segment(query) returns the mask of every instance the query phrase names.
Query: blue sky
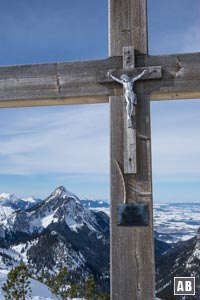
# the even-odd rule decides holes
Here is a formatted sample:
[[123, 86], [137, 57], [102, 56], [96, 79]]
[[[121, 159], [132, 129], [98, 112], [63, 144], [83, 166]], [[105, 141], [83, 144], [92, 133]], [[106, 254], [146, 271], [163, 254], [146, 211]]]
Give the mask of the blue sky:
[[[47, 196], [56, 186], [62, 184], [75, 193], [80, 197], [99, 198], [109, 198], [109, 108], [107, 104], [97, 105], [7, 109], [0, 109], [0, 192], [13, 192], [22, 196], [33, 195], [43, 197]], [[107, 0], [85, 0], [67, 1], [38, 0], [32, 1], [22, 0], [16, 1], [12, 0], [4, 1], [0, 0], [0, 65], [6, 65], [107, 58], [108, 53], [107, 14]], [[200, 101], [196, 100], [180, 101], [151, 102], [152, 116], [153, 184], [154, 202], [200, 201], [200, 143], [198, 138], [200, 126]], [[200, 5], [199, 0], [177, 0], [159, 1], [149, 0], [148, 8], [149, 18], [149, 50], [151, 54], [161, 54], [191, 52], [199, 51], [200, 47], [199, 21]]]

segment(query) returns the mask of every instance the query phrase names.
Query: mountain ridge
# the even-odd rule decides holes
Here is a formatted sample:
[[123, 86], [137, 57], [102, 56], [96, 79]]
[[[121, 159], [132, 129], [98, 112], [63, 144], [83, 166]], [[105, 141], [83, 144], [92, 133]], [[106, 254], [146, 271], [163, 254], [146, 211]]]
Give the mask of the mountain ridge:
[[[164, 300], [177, 300], [176, 296], [173, 295], [173, 291], [174, 277], [189, 277], [194, 276], [196, 281], [196, 292], [192, 299], [195, 300], [200, 300], [200, 286], [199, 282], [200, 278], [199, 270], [200, 266], [200, 236], [199, 234], [191, 239], [186, 241], [182, 241], [178, 243], [168, 251], [164, 254], [156, 259], [156, 295], [160, 298]], [[192, 297], [179, 296], [179, 300], [187, 300]]]
[[[11, 256], [15, 256], [15, 260], [23, 259], [35, 275], [45, 273], [47, 277], [57, 273], [57, 271], [66, 265], [73, 274], [74, 280], [78, 280], [78, 278], [86, 278], [92, 273], [99, 286], [104, 290], [109, 291], [109, 219], [107, 215], [102, 212], [96, 212], [88, 209], [82, 204], [76, 195], [66, 190], [63, 186], [58, 186], [46, 199], [26, 210], [17, 210], [8, 217], [0, 222], [0, 248], [8, 247], [17, 253], [10, 253]], [[9, 263], [12, 261], [8, 257]]]

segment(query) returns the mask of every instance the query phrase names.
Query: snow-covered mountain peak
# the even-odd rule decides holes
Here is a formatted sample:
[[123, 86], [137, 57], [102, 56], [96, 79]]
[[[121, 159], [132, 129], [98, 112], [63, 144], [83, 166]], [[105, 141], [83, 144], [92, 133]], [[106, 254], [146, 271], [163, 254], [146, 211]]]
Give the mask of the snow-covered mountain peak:
[[7, 202], [14, 203], [19, 201], [21, 199], [14, 194], [1, 193], [0, 196], [0, 204], [5, 204]]
[[0, 196], [0, 221], [2, 221], [13, 214], [16, 210], [25, 210], [30, 208], [42, 201], [41, 200], [33, 197], [30, 197], [26, 199], [21, 198], [15, 195], [16, 194], [1, 193]]
[[[36, 276], [40, 275], [43, 269], [46, 274], [52, 275], [52, 273], [57, 273], [62, 267], [67, 266], [67, 269], [74, 272], [76, 278], [87, 278], [90, 273], [98, 274], [98, 278], [104, 278], [106, 285], [109, 274], [109, 219], [105, 214], [92, 211], [85, 207], [74, 194], [66, 190], [64, 186], [59, 186], [45, 199], [36, 205], [24, 210], [18, 208], [11, 213], [6, 217], [5, 209], [6, 207], [2, 206], [4, 217], [0, 222], [0, 244], [1, 248], [8, 247], [13, 247], [11, 254], [7, 255], [8, 264], [15, 264], [16, 256], [18, 261], [23, 259]], [[0, 253], [0, 267], [1, 265], [1, 256], [5, 255]]]
[[51, 223], [58, 223], [64, 221], [68, 225], [71, 230], [75, 231], [83, 226], [87, 226], [91, 230], [95, 230], [91, 224], [96, 224], [96, 219], [94, 216], [93, 212], [84, 207], [84, 206], [76, 195], [70, 192], [63, 186], [59, 186], [43, 201], [39, 207], [33, 208], [31, 212], [32, 216], [36, 214], [41, 216], [39, 222], [43, 228], [47, 226]]
[[30, 207], [31, 208], [24, 211], [19, 211], [14, 214], [10, 214], [9, 218], [2, 218], [2, 230], [8, 229], [15, 232], [24, 232], [30, 234], [41, 232], [49, 226], [53, 224], [65, 224], [62, 226], [66, 226], [71, 230], [78, 233], [78, 230], [87, 230], [95, 232], [98, 232], [99, 230], [98, 216], [91, 210], [87, 208], [82, 204], [77, 196], [66, 190], [65, 186], [59, 186], [45, 200], [41, 201], [38, 205]]
[[4, 193], [0, 193], [0, 198], [9, 198], [10, 194]]
[[24, 198], [21, 200], [35, 204], [41, 201], [40, 200], [40, 199], [35, 198], [34, 196], [29, 196], [31, 197]]
[[[41, 201], [41, 200], [34, 197], [21, 198], [21, 197], [14, 195], [16, 194], [0, 193], [0, 205], [9, 206], [11, 205], [9, 204], [12, 204], [17, 205], [23, 201], [23, 202], [29, 204], [27, 203], [31, 203], [36, 204]], [[28, 205], [27, 206], [28, 208]]]
[[68, 198], [72, 198], [79, 202], [79, 200], [77, 196], [69, 191], [63, 186], [62, 185], [58, 187], [57, 187], [49, 197], [47, 198], [49, 202], [52, 199], [56, 198], [54, 197], [59, 197], [64, 199]]

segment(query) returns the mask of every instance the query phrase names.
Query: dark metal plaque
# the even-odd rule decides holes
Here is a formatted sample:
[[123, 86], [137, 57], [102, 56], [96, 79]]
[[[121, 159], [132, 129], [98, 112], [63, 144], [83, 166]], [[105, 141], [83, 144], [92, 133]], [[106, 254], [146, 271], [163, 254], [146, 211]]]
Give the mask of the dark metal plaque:
[[148, 204], [140, 203], [136, 203], [132, 204], [118, 204], [117, 207], [117, 225], [120, 226], [148, 226], [149, 224], [149, 213]]

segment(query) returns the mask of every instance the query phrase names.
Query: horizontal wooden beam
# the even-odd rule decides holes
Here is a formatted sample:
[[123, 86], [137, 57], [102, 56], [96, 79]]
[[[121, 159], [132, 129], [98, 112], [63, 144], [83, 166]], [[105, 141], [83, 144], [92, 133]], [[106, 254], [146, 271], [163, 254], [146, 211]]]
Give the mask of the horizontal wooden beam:
[[200, 53], [192, 53], [190, 54], [176, 54], [172, 55], [150, 56], [138, 56], [136, 60], [136, 67], [139, 67], [145, 65], [146, 67], [156, 65], [160, 65], [162, 68], [162, 79], [145, 82], [145, 86], [142, 86], [141, 82], [138, 82], [138, 87], [137, 91], [143, 93], [143, 91], [150, 94], [150, 100], [164, 100], [187, 99], [200, 99]]
[[[55, 105], [99, 103], [109, 102], [108, 97], [114, 95], [122, 95], [122, 86], [110, 80], [106, 75], [108, 71], [113, 70], [119, 75], [123, 72], [128, 72], [122, 69], [123, 64], [121, 55], [120, 57], [113, 57], [103, 60], [77, 62], [57, 63], [30, 65], [24, 65], [0, 67], [0, 107], [42, 106]], [[193, 53], [191, 54], [165, 55], [160, 56], [140, 55], [136, 56], [135, 62], [137, 70], [133, 70], [128, 75], [133, 75], [145, 68], [158, 70], [157, 78], [149, 81], [150, 77], [145, 79], [145, 85], [141, 80], [136, 83], [138, 93], [150, 93], [150, 100], [163, 100], [200, 98], [200, 53]], [[160, 71], [162, 67], [162, 78], [160, 78]]]
[[100, 96], [96, 97], [76, 97], [58, 98], [54, 98], [50, 99], [50, 98], [44, 99], [36, 98], [30, 99], [26, 99], [20, 100], [22, 99], [16, 100], [0, 100], [0, 108], [10, 108], [25, 107], [46, 106], [68, 105], [91, 104], [108, 103], [108, 96]]
[[89, 61], [58, 63], [41, 64], [33, 65], [23, 65], [0, 67], [0, 107], [36, 106], [61, 105], [68, 104], [97, 103], [108, 102], [108, 96], [114, 94], [113, 84], [105, 84], [103, 85], [98, 82], [99, 74], [106, 74], [110, 68], [118, 69], [120, 64], [120, 60], [118, 57], [114, 57], [103, 60]]
[[150, 95], [150, 100], [153, 101], [171, 100], [179, 100], [196, 99], [200, 99], [200, 91], [195, 92], [189, 91], [187, 91], [177, 92], [170, 91], [165, 93], [161, 92], [152, 92]]

